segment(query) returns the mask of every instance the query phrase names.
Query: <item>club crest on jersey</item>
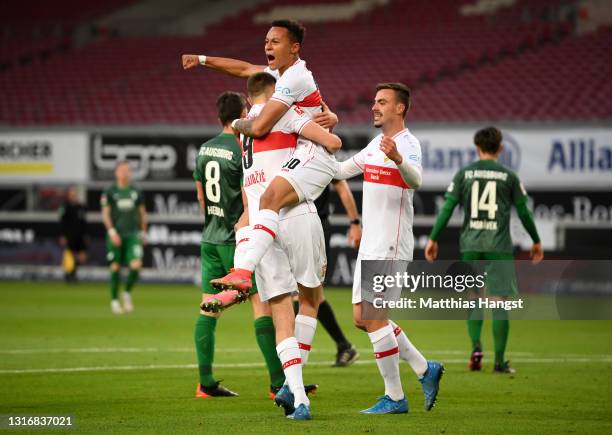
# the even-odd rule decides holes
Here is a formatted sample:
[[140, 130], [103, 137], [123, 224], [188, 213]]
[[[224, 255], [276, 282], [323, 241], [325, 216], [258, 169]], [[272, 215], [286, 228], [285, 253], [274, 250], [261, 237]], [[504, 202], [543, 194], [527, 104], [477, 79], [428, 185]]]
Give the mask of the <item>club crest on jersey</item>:
[[245, 180], [244, 183], [244, 187], [247, 187], [256, 184], [266, 182], [266, 178], [265, 173], [263, 170], [257, 170], [253, 173], [248, 175]]

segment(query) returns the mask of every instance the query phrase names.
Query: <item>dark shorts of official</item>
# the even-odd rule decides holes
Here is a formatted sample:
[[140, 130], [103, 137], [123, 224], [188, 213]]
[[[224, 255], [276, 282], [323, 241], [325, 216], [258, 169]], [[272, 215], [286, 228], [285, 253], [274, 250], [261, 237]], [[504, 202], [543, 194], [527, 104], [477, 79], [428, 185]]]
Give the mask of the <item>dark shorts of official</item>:
[[67, 240], [67, 247], [70, 251], [75, 252], [79, 252], [86, 251], [87, 249], [85, 238], [82, 236], [75, 236], [73, 237], [68, 237]]

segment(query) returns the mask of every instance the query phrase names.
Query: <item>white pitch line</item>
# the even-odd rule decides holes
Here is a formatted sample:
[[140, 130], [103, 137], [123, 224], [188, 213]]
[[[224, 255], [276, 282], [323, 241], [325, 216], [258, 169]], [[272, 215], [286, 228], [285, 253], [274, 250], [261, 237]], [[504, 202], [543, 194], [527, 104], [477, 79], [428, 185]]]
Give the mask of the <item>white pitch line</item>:
[[[61, 368], [25, 369], [6, 369], [0, 370], [0, 374], [26, 374], [59, 373], [93, 372], [110, 371], [158, 370], [167, 369], [197, 369], [197, 364], [175, 364], [161, 365], [141, 365], [107, 366], [77, 367]], [[573, 358], [516, 358], [512, 362], [523, 364], [546, 364], [569, 363], [612, 363], [612, 356], [608, 356], [604, 358], [591, 358], [587, 357]], [[215, 364], [215, 368], [219, 369], [236, 368], [263, 368], [266, 364], [257, 362], [258, 363], [225, 363]], [[465, 364], [466, 360], [463, 358], [459, 359], [449, 359], [442, 361], [445, 364]], [[315, 362], [309, 362], [307, 366], [324, 366], [329, 367], [330, 363], [326, 361], [317, 361]], [[358, 360], [353, 364], [360, 365], [372, 364], [376, 362], [374, 359]]]

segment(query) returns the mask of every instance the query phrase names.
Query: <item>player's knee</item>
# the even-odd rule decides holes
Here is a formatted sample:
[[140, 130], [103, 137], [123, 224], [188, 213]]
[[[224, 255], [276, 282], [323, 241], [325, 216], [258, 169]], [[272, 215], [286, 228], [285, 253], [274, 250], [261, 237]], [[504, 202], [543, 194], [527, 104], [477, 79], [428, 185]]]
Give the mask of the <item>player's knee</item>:
[[134, 260], [130, 262], [130, 268], [134, 270], [140, 270], [142, 266], [142, 261], [140, 260]]
[[120, 264], [115, 262], [112, 262], [109, 267], [112, 272], [118, 272], [120, 269]]
[[366, 326], [364, 321], [360, 318], [354, 317], [353, 320], [354, 326], [359, 329], [365, 331], [366, 331]]

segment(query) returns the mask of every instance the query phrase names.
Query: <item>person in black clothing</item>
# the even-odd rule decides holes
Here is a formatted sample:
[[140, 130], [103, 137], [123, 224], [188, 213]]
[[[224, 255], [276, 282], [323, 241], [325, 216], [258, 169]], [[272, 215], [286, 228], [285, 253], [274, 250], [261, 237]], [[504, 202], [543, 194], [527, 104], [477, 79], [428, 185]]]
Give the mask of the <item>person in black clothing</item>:
[[[59, 211], [60, 221], [60, 232], [61, 230], [60, 244], [65, 250], [64, 267], [65, 277], [66, 281], [76, 281], [76, 277], [77, 265], [84, 264], [87, 260], [87, 243], [86, 239], [87, 233], [86, 210], [85, 206], [78, 201], [78, 195], [76, 187], [68, 187], [66, 194], [66, 199]], [[72, 261], [66, 260], [66, 256], [71, 257]]]
[[[333, 309], [324, 297], [319, 306], [317, 318], [324, 327], [330, 336], [335, 341], [337, 348], [336, 360], [333, 367], [347, 367], [359, 358], [359, 354], [345, 336], [340, 326], [337, 321]], [[361, 224], [355, 201], [347, 182], [343, 180], [334, 180], [332, 181], [350, 220], [350, 224], [348, 236], [350, 245], [358, 249], [361, 238]], [[329, 255], [330, 249], [329, 245], [331, 234], [329, 219], [330, 209], [330, 188], [329, 184], [319, 197], [315, 202], [324, 232], [326, 253]], [[297, 314], [298, 303], [294, 300], [294, 308]]]

